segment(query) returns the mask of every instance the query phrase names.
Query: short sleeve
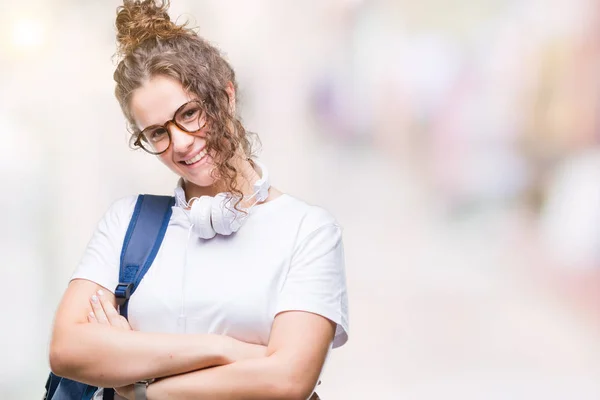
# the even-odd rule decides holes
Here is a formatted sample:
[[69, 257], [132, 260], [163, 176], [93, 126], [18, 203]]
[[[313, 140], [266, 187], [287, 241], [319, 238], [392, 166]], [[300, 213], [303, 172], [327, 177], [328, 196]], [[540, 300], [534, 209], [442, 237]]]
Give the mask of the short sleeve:
[[327, 219], [325, 223], [313, 229], [301, 239], [295, 248], [292, 256], [289, 271], [280, 292], [276, 309], [276, 314], [285, 311], [306, 311], [320, 315], [336, 323], [337, 325], [332, 347], [341, 347], [348, 339], [348, 306], [344, 254], [342, 238], [342, 228], [332, 219]]
[[71, 279], [85, 279], [95, 282], [113, 293], [118, 283], [120, 259], [120, 255], [123, 242], [129, 222], [133, 213], [137, 196], [130, 196], [116, 201], [111, 206], [99, 222]]

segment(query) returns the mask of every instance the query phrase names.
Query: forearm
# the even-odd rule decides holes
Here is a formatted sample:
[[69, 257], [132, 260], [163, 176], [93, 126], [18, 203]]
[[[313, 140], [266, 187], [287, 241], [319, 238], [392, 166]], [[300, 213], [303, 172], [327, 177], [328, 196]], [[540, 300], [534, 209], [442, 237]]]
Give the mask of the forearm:
[[126, 385], [142, 379], [162, 377], [193, 371], [203, 368], [225, 364], [234, 361], [235, 340], [224, 336], [211, 335], [171, 334], [151, 333], [114, 329], [109, 326], [86, 324], [78, 324], [68, 328], [69, 332], [55, 332], [50, 351], [50, 361], [53, 372], [61, 376], [102, 387], [114, 387]]
[[306, 400], [315, 386], [318, 378], [318, 372], [313, 369], [309, 371], [294, 371], [291, 363], [273, 356], [257, 359], [245, 360], [226, 365], [180, 375], [159, 380], [148, 387], [148, 400], [155, 400], [240, 400], [299, 399]]

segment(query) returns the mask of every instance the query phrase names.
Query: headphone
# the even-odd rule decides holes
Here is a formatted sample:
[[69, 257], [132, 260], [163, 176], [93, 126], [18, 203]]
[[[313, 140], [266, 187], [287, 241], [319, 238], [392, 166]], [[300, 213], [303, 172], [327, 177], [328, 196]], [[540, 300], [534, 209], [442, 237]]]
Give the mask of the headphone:
[[[190, 202], [195, 199], [191, 206], [189, 217], [192, 224], [192, 228], [194, 232], [204, 239], [210, 239], [216, 236], [216, 234], [225, 235], [229, 235], [238, 231], [246, 219], [251, 208], [258, 203], [267, 200], [270, 183], [267, 169], [261, 162], [253, 161], [260, 169], [261, 177], [253, 185], [254, 193], [246, 199], [257, 198], [254, 203], [242, 211], [235, 209], [233, 204], [240, 198], [229, 193], [219, 193], [215, 196], [202, 196], [198, 198], [190, 199]], [[180, 198], [184, 204], [188, 204], [185, 200]]]

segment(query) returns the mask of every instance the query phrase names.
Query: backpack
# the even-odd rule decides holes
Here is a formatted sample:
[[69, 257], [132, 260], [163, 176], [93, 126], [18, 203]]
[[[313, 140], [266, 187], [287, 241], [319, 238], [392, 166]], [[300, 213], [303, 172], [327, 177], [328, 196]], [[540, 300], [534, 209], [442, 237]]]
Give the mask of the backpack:
[[[119, 283], [115, 290], [115, 294], [120, 314], [127, 318], [128, 303], [129, 297], [133, 294], [154, 260], [164, 237], [172, 212], [171, 208], [175, 202], [175, 197], [147, 195], [139, 195], [124, 240], [120, 260]], [[99, 388], [78, 382], [50, 373], [46, 383], [46, 393], [43, 400], [90, 400]], [[105, 388], [102, 400], [113, 400], [115, 391], [111, 388]]]

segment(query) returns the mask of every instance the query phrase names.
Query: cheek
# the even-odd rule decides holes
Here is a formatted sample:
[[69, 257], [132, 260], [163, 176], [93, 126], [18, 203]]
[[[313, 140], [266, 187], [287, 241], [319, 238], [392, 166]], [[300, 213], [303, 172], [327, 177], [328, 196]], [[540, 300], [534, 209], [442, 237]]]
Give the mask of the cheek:
[[169, 151], [166, 152], [157, 156], [158, 159], [165, 165], [172, 169], [176, 164], [172, 159]]

